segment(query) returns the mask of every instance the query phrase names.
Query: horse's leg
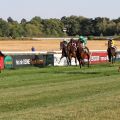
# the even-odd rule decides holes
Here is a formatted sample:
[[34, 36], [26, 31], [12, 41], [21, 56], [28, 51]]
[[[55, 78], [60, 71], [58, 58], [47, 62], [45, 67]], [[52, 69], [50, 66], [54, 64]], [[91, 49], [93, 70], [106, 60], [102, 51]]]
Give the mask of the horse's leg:
[[116, 57], [117, 56], [112, 56], [112, 60], [113, 58], [112, 63], [112, 64], [115, 63]]
[[70, 56], [69, 61], [70, 67], [71, 65], [71, 58]]
[[114, 57], [115, 55], [114, 62], [115, 63], [117, 55], [117, 53], [115, 53]]
[[68, 65], [71, 65], [70, 56], [68, 56], [67, 59]]
[[89, 64], [90, 60], [89, 62], [90, 58], [90, 55], [88, 53], [87, 57], [88, 55], [88, 68], [89, 66], [90, 62]]
[[111, 52], [110, 48], [107, 50], [109, 62], [111, 62]]
[[68, 66], [69, 64], [69, 59], [70, 58], [66, 57], [67, 63]]
[[82, 59], [80, 59], [80, 63], [81, 67], [84, 66], [84, 60]]
[[108, 56], [109, 62], [111, 62], [111, 55], [109, 53]]
[[112, 65], [114, 63], [115, 59], [115, 57], [113, 56], [115, 56], [113, 52], [111, 55]]
[[77, 59], [79, 63], [79, 66], [81, 69], [82, 61], [80, 57], [77, 57]]
[[88, 59], [88, 68], [90, 63], [89, 61], [89, 57]]
[[58, 63], [59, 65], [61, 61], [61, 60], [63, 57], [62, 55]]
[[83, 63], [82, 62], [82, 58], [81, 60], [80, 58], [79, 63], [80, 69]]
[[85, 66], [84, 57], [85, 59], [85, 54], [82, 53], [81, 56], [81, 65], [84, 66]]
[[112, 61], [112, 65], [114, 62], [114, 56], [111, 56]]
[[71, 61], [72, 57], [73, 56], [69, 55], [69, 63], [71, 67]]
[[77, 58], [75, 56], [75, 62], [77, 67]]

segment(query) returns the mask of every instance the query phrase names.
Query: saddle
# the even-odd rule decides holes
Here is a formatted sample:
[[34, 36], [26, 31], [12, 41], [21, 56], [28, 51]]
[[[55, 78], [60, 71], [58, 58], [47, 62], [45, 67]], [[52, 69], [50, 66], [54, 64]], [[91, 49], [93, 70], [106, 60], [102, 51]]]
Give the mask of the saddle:
[[117, 47], [115, 46], [110, 46], [112, 47], [108, 47], [107, 51], [111, 50], [109, 49], [114, 49], [116, 53], [117, 49]]
[[113, 50], [114, 48], [116, 52], [117, 51], [117, 47], [116, 46], [112, 46]]

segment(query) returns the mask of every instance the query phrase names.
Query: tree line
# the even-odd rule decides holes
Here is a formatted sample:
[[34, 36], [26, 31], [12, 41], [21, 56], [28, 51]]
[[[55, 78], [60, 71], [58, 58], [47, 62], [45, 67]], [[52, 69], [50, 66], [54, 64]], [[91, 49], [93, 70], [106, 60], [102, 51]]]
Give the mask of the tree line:
[[42, 19], [41, 17], [35, 16], [29, 21], [23, 18], [20, 22], [14, 20], [10, 17], [6, 20], [2, 20], [4, 19], [0, 18], [0, 37], [10, 37], [14, 39], [14, 38], [29, 37], [54, 37], [73, 36], [81, 35], [90, 36], [90, 35], [97, 36], [101, 36], [99, 35], [107, 36], [120, 35], [120, 16], [118, 19], [114, 19], [110, 20], [109, 18], [101, 17], [92, 18], [88, 18], [81, 16], [70, 16], [68, 17], [64, 16], [60, 19], [53, 18], [47, 19]]

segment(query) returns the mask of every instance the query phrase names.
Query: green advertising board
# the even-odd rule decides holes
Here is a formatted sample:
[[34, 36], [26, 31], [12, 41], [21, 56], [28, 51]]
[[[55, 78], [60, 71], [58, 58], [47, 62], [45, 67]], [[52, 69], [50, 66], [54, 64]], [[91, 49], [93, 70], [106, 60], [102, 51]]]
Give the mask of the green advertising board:
[[53, 54], [47, 54], [46, 57], [46, 66], [50, 66], [48, 65], [54, 66], [54, 58]]
[[6, 56], [4, 60], [4, 61], [5, 68], [9, 68], [7, 69], [12, 68], [13, 68], [13, 60], [11, 56]]

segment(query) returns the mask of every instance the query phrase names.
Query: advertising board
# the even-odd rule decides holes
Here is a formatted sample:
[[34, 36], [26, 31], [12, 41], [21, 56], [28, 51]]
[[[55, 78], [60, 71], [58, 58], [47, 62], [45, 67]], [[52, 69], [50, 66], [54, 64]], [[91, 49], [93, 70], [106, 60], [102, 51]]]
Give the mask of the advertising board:
[[32, 65], [38, 66], [42, 66], [46, 63], [44, 63], [43, 55], [14, 55], [13, 58], [13, 66], [14, 68], [19, 67], [31, 66]]
[[[91, 51], [90, 54], [90, 64], [94, 64], [103, 63], [108, 61], [108, 56], [106, 51]], [[54, 54], [54, 65], [57, 66], [63, 66], [67, 65], [67, 61], [65, 57], [61, 59], [61, 62], [60, 60], [61, 54], [56, 54], [58, 53]], [[75, 60], [73, 57], [71, 63], [73, 65], [75, 65]], [[87, 59], [86, 59], [83, 61], [87, 62]], [[77, 66], [79, 64], [77, 60]], [[120, 57], [120, 54], [119, 55]]]
[[107, 62], [108, 60], [107, 52], [102, 52], [104, 51], [100, 52], [91, 52], [91, 53], [90, 57], [91, 55], [90, 60], [90, 64], [94, 64]]
[[45, 56], [44, 54], [45, 64], [47, 66], [54, 66], [54, 55], [52, 54], [46, 54]]
[[8, 69], [13, 68], [13, 60], [12, 56], [7, 55], [4, 59], [4, 64], [6, 69], [7, 68]]
[[3, 69], [4, 69], [4, 57], [2, 56], [0, 56], [0, 70]]
[[[60, 62], [61, 54], [54, 54], [54, 66], [67, 66], [67, 61], [66, 57], [62, 58]], [[71, 65], [76, 65], [75, 62], [75, 58], [72, 58], [71, 63]], [[77, 60], [77, 66], [79, 64]]]
[[13, 58], [13, 66], [14, 68], [19, 67], [26, 66], [30, 66], [30, 60], [32, 59], [32, 55], [14, 55]]

